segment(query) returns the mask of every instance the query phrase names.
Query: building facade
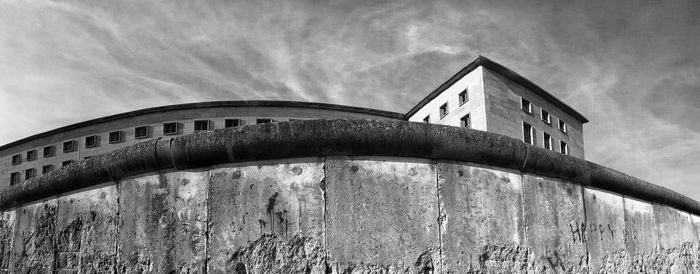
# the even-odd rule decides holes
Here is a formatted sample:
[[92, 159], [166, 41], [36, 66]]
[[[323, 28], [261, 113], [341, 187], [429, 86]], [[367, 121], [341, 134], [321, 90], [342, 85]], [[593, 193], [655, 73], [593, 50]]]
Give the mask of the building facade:
[[441, 85], [405, 114], [380, 110], [328, 104], [281, 101], [222, 101], [175, 105], [151, 108], [114, 115], [70, 125], [28, 137], [0, 147], [0, 190], [81, 160], [155, 138], [191, 134], [199, 131], [272, 122], [311, 119], [375, 119], [404, 120], [464, 127], [500, 134], [519, 139], [529, 144], [584, 159], [583, 134], [583, 125], [588, 120], [573, 109], [522, 76], [484, 57], [480, 56]]

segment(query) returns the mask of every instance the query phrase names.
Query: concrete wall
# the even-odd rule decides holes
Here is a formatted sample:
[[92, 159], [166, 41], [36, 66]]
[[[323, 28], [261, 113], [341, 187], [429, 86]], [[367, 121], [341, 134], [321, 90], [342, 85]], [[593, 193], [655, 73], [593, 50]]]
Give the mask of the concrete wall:
[[700, 271], [699, 245], [700, 217], [664, 205], [647, 202], [561, 180], [538, 176], [514, 170], [469, 163], [411, 158], [375, 157], [320, 157], [244, 162], [185, 170], [163, 170], [122, 179], [9, 209], [0, 214], [0, 272], [64, 273], [107, 272], [134, 273], [310, 273], [518, 273], [604, 272], [688, 273]]

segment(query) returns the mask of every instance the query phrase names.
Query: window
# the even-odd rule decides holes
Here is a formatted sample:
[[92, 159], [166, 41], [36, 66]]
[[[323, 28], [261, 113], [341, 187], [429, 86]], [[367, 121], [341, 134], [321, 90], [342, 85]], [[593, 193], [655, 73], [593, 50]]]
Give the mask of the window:
[[194, 123], [194, 130], [197, 131], [209, 130], [209, 121], [207, 120], [195, 120]]
[[88, 156], [84, 157], [84, 161], [85, 160], [92, 158], [94, 156]]
[[13, 172], [15, 173], [11, 173], [10, 178], [10, 184], [11, 186], [20, 183], [21, 179], [21, 173], [19, 172]]
[[526, 112], [528, 113], [532, 113], [532, 107], [530, 102], [524, 98], [521, 98], [521, 109]]
[[69, 165], [73, 163], [75, 161], [71, 160], [67, 160], [69, 161], [63, 161], [62, 163], [62, 167], [68, 166]]
[[460, 121], [461, 123], [461, 127], [471, 128], [471, 126], [470, 115], [468, 114], [463, 117], [462, 117]]
[[122, 131], [112, 131], [114, 132], [110, 132], [108, 136], [109, 142], [111, 144], [118, 143], [122, 141], [121, 135], [122, 137]]
[[45, 158], [54, 156], [55, 151], [55, 147], [53, 146], [48, 146], [43, 148], [43, 157]]
[[448, 104], [446, 103], [442, 105], [439, 110], [440, 116], [441, 119], [445, 117], [448, 113]]
[[96, 147], [97, 145], [97, 138], [99, 138], [95, 135], [91, 135], [93, 136], [89, 136], [85, 137], [85, 148], [89, 148]]
[[139, 139], [146, 138], [150, 137], [150, 127], [148, 126], [141, 126], [135, 128], [135, 139]]
[[25, 181], [30, 179], [36, 177], [36, 169], [33, 168], [25, 170]]
[[552, 148], [551, 136], [548, 133], [544, 132], [543, 135], [543, 147], [546, 149], [551, 150]]
[[424, 123], [430, 123], [430, 115], [426, 116], [423, 120]]
[[271, 123], [272, 121], [272, 119], [257, 119], [256, 122], [258, 124], [267, 123]]
[[567, 133], [567, 124], [563, 121], [560, 119], [559, 120], [559, 130], [564, 133]]
[[225, 128], [236, 127], [241, 126], [241, 122], [240, 119], [226, 119], [225, 122]]
[[542, 109], [541, 110], [541, 120], [545, 122], [546, 124], [550, 124], [551, 126], [551, 119], [550, 115], [546, 110]]
[[466, 89], [460, 93], [459, 96], [459, 102], [460, 106], [467, 102], [469, 100], [468, 89]]
[[568, 155], [569, 153], [568, 146], [565, 142], [561, 141], [560, 142], [560, 152], [563, 154]]
[[26, 156], [26, 160], [29, 161], [33, 161], [37, 159], [37, 151], [35, 150], [29, 150], [31, 151], [27, 151]]
[[533, 145], [533, 131], [532, 126], [524, 122], [523, 123], [523, 140], [525, 143]]
[[69, 141], [65, 141], [63, 144], [63, 152], [66, 153], [72, 152], [75, 151], [76, 148], [75, 147], [77, 142], [73, 140]]
[[19, 154], [17, 154], [12, 156], [12, 165], [17, 165], [21, 164], [21, 155]]
[[163, 126], [163, 134], [166, 135], [173, 135], [178, 134], [179, 131], [178, 124], [177, 122], [173, 122], [169, 123], [164, 123]]
[[42, 174], [45, 174], [52, 171], [54, 168], [54, 166], [52, 165], [46, 165], [42, 166]]

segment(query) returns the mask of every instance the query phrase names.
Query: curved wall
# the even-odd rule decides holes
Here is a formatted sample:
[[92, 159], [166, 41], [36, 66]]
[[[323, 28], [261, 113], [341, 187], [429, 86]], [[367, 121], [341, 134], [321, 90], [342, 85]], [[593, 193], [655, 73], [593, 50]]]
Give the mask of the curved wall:
[[0, 224], [1, 267], [11, 272], [56, 271], [181, 272], [232, 273], [421, 273], [512, 272], [517, 273], [568, 272], [700, 272], [698, 237], [700, 232], [699, 203], [676, 193], [586, 161], [529, 146], [517, 140], [485, 132], [408, 122], [336, 120], [287, 122], [213, 131], [170, 139], [158, 139], [87, 160], [0, 192], [0, 206], [4, 210]]

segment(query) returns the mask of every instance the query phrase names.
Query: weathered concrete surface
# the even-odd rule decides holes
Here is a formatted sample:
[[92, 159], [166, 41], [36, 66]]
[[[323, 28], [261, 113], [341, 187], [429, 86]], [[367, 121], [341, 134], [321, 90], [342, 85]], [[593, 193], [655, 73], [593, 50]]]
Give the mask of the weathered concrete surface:
[[438, 252], [439, 248], [438, 227], [437, 223], [438, 213], [436, 186], [436, 176], [434, 165], [425, 160], [384, 158], [370, 160], [354, 159], [327, 159], [325, 189], [327, 197], [326, 234], [329, 265], [334, 273], [398, 273], [424, 271], [440, 271]]
[[437, 164], [438, 174], [438, 188], [441, 217], [442, 253], [445, 272], [464, 273], [472, 271], [499, 272], [522, 272], [526, 270], [529, 253], [524, 243], [523, 231], [521, 190], [522, 186], [520, 173], [516, 171], [491, 169], [467, 164], [445, 162]]
[[201, 273], [205, 271], [206, 234], [207, 218], [206, 203], [209, 171], [178, 171], [140, 177], [120, 181], [119, 215], [120, 219], [118, 249], [119, 262], [117, 271], [121, 273], [140, 273], [144, 272], [161, 273], [178, 272]]
[[663, 261], [657, 248], [658, 242], [658, 238], [656, 230], [656, 226], [652, 204], [632, 198], [626, 197], [623, 199], [625, 214], [625, 232], [624, 236], [626, 249], [626, 254], [628, 257], [629, 265], [628, 270], [637, 273], [659, 273], [667, 270], [661, 262]]
[[54, 257], [55, 249], [54, 244], [55, 238], [56, 212], [57, 204], [55, 199], [41, 202], [30, 204], [17, 209], [17, 213], [14, 240], [13, 257], [10, 268], [12, 273], [54, 273]]
[[688, 273], [700, 271], [697, 261], [697, 246], [698, 241], [691, 220], [690, 214], [667, 206], [654, 204], [653, 207], [660, 251], [664, 256], [664, 267], [674, 273]]
[[118, 212], [118, 193], [116, 184], [112, 183], [101, 187], [64, 196], [57, 199], [58, 206], [56, 216], [56, 262], [55, 266], [57, 273], [106, 273], [115, 271], [116, 255]]
[[622, 196], [599, 190], [584, 188], [584, 203], [586, 210], [586, 222], [578, 228], [583, 234], [585, 230], [589, 256], [589, 263], [590, 271], [594, 272], [611, 273], [622, 273], [629, 269], [629, 265], [626, 256], [624, 237], [625, 225], [623, 200]]
[[585, 213], [582, 195], [582, 186], [557, 180], [524, 174], [523, 183], [524, 221], [525, 219], [527, 245], [530, 251], [528, 270], [534, 273], [579, 273], [586, 272], [588, 268], [588, 257], [586, 243], [586, 233], [581, 229], [585, 221]]
[[13, 244], [14, 229], [16, 217], [16, 210], [8, 210], [0, 213], [0, 273], [10, 273], [10, 264], [12, 256]]
[[322, 159], [312, 158], [281, 162], [251, 162], [212, 170], [208, 204], [210, 222], [209, 223], [208, 273], [230, 273], [244, 270], [248, 273], [288, 273], [305, 272], [320, 273], [325, 270], [323, 245], [324, 195], [322, 187], [324, 172]]

